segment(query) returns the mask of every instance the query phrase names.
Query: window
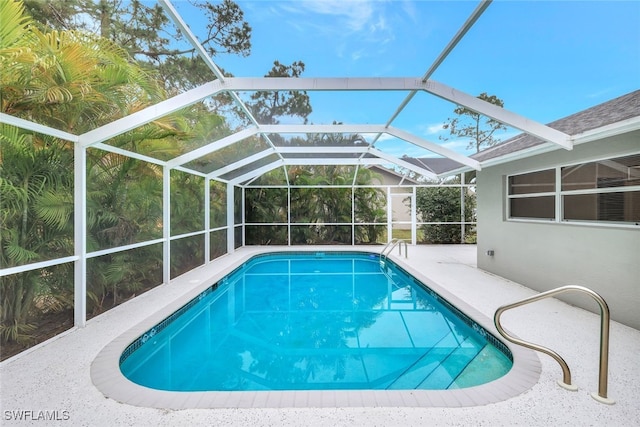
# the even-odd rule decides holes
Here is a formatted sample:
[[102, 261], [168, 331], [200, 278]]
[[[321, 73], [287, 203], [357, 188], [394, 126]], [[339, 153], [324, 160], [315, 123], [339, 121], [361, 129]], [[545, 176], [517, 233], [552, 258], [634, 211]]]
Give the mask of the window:
[[537, 171], [508, 177], [508, 219], [533, 219], [572, 222], [595, 222], [599, 223], [640, 225], [640, 154], [633, 155]]
[[517, 195], [536, 193], [555, 192], [555, 169], [550, 169], [519, 175], [509, 177], [509, 194], [519, 194]]
[[544, 219], [551, 220], [555, 219], [555, 202], [556, 198], [555, 193], [556, 187], [555, 168], [518, 175], [510, 176], [508, 180], [509, 210], [509, 218]]
[[563, 216], [564, 221], [596, 221], [626, 223], [640, 223], [640, 178], [640, 154], [604, 160], [561, 168]]

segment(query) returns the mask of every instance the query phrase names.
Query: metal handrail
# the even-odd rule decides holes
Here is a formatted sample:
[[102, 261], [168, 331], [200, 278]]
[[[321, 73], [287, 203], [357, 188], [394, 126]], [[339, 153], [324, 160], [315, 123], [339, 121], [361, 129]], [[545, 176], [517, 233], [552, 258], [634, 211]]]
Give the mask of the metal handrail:
[[561, 365], [563, 372], [563, 381], [558, 380], [558, 384], [565, 388], [573, 391], [578, 390], [576, 386], [571, 385], [571, 376], [569, 368], [567, 364], [562, 357], [552, 350], [536, 344], [521, 340], [510, 335], [505, 331], [500, 323], [500, 316], [504, 311], [530, 303], [568, 291], [578, 291], [583, 292], [589, 295], [599, 304], [601, 313], [600, 350], [599, 377], [598, 393], [591, 393], [592, 397], [599, 402], [609, 404], [614, 404], [615, 402], [607, 397], [608, 363], [609, 335], [610, 312], [606, 301], [597, 293], [585, 287], [572, 285], [568, 285], [544, 292], [534, 296], [518, 301], [514, 303], [501, 306], [496, 311], [494, 317], [494, 323], [498, 331], [505, 339], [516, 344], [538, 351], [542, 352], [552, 357]]
[[403, 239], [395, 238], [388, 242], [385, 246], [380, 253], [380, 258], [382, 259], [388, 256], [397, 245], [399, 248], [399, 255], [402, 255], [402, 245], [404, 242], [405, 250], [405, 258], [408, 258], [408, 243]]

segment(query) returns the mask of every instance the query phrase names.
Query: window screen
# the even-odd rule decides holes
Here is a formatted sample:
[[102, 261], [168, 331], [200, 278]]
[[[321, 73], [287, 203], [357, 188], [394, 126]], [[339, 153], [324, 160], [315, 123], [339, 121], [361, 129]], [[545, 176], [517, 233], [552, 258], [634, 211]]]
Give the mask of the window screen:
[[543, 197], [519, 198], [514, 198], [510, 199], [510, 216], [513, 218], [526, 218], [549, 219], [555, 219], [555, 196], [545, 196]]
[[549, 192], [555, 191], [555, 170], [552, 169], [511, 176], [509, 178], [509, 194], [512, 195]]
[[[577, 221], [628, 224], [640, 225], [640, 154], [631, 155], [509, 176], [507, 183], [507, 195], [508, 217], [516, 219], [549, 219], [557, 221]], [[556, 185], [556, 175], [558, 171], [560, 178], [559, 189]], [[555, 212], [562, 212], [561, 218], [556, 218]]]
[[640, 191], [631, 191], [627, 192], [611, 192], [587, 194], [563, 195], [563, 209], [564, 213], [563, 218], [567, 220], [590, 221], [623, 222], [640, 223]]
[[602, 188], [619, 187], [640, 185], [640, 154], [634, 155], [565, 167], [561, 168], [561, 173], [562, 191]]
[[523, 174], [510, 176], [508, 180], [509, 210], [509, 218], [535, 219], [555, 219], [555, 202], [556, 198], [555, 194], [556, 186], [556, 173], [555, 168]]

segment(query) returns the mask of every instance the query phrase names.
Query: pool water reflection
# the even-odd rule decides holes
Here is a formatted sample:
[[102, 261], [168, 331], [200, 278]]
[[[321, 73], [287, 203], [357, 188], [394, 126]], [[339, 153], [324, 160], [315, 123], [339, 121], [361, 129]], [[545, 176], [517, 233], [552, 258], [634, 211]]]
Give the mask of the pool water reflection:
[[187, 310], [152, 329], [134, 342], [121, 358], [121, 372], [132, 381], [153, 389], [179, 391], [253, 390], [405, 389], [443, 389], [467, 387], [492, 381], [508, 372], [512, 364], [510, 357], [494, 345], [495, 339], [469, 319], [462, 319], [451, 310], [447, 303], [391, 262], [381, 262], [377, 254], [328, 252], [324, 253], [277, 253], [255, 257], [194, 300]]

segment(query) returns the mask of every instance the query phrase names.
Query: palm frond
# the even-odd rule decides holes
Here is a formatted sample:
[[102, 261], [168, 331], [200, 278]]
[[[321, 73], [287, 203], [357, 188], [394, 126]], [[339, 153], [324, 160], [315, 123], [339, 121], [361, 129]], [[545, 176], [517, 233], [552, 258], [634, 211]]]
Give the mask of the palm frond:
[[24, 6], [21, 1], [5, 0], [0, 2], [0, 57], [4, 54], [4, 50], [23, 43], [24, 39], [28, 32], [28, 28], [32, 23], [31, 18], [24, 13]]
[[26, 203], [27, 197], [25, 189], [16, 185], [0, 176], [0, 199], [2, 202], [0, 205], [0, 218], [5, 225], [12, 212], [15, 213], [19, 211], [22, 206]]
[[40, 194], [35, 204], [35, 211], [37, 216], [47, 225], [57, 230], [61, 230], [68, 226], [74, 209], [73, 198], [71, 194], [67, 192], [57, 192], [50, 190]]
[[14, 229], [15, 230], [9, 230], [9, 237], [4, 239], [3, 244], [3, 251], [10, 265], [21, 265], [36, 261], [39, 259], [39, 254], [20, 245], [19, 240], [18, 231]]

